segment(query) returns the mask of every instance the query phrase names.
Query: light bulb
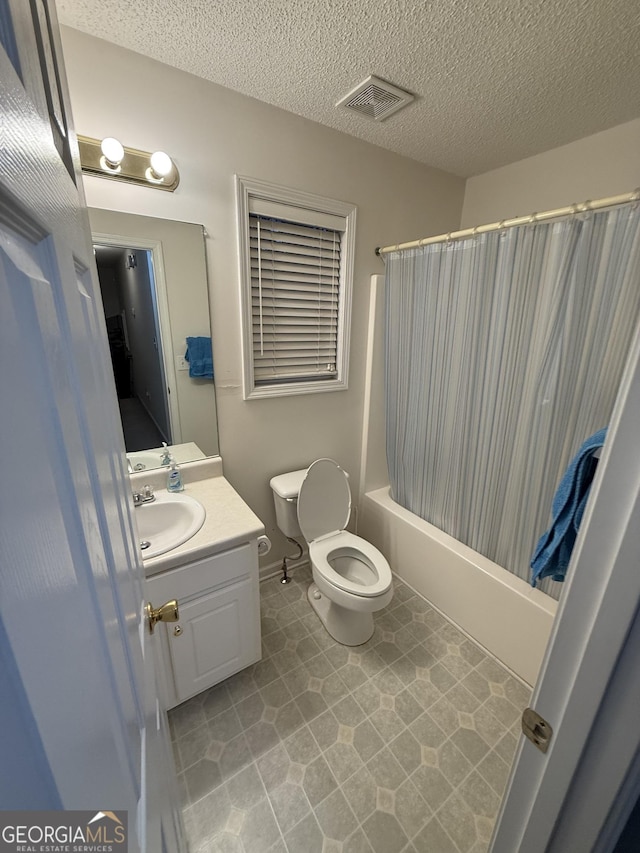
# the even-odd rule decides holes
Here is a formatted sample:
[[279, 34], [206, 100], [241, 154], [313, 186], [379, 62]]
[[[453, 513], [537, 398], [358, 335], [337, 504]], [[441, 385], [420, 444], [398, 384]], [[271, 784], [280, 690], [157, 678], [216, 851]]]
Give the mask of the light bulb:
[[150, 163], [152, 171], [155, 177], [160, 178], [165, 178], [173, 171], [173, 163], [169, 155], [162, 151], [155, 151], [150, 158]]
[[112, 137], [107, 137], [101, 141], [101, 150], [107, 163], [111, 166], [118, 166], [124, 157], [124, 148], [118, 140]]

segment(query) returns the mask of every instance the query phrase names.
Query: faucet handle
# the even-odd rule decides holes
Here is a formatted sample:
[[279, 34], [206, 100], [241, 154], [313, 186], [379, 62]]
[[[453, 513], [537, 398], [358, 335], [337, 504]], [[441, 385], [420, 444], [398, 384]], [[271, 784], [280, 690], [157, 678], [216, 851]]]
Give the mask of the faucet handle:
[[155, 496], [153, 492], [153, 488], [149, 484], [143, 485], [141, 492], [134, 491], [133, 496], [134, 506], [137, 507], [145, 503], [155, 501]]

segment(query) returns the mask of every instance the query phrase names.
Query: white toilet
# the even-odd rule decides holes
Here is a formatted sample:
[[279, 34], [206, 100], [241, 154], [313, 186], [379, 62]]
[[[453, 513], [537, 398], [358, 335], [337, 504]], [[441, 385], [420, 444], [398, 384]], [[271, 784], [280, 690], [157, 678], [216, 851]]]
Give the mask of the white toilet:
[[372, 636], [374, 627], [372, 614], [388, 605], [393, 595], [391, 570], [386, 559], [372, 544], [345, 530], [351, 511], [351, 495], [346, 472], [330, 459], [319, 459], [308, 468], [276, 476], [269, 481], [273, 491], [278, 526], [289, 539], [304, 537], [309, 545], [309, 554], [314, 581], [308, 589], [309, 601], [330, 635], [339, 643], [350, 646], [362, 645]]

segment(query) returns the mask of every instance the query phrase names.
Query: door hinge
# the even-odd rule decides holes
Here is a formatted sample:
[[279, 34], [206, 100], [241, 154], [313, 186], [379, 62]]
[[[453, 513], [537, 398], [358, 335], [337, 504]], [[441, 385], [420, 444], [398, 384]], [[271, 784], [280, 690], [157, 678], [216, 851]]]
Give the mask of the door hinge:
[[551, 725], [532, 708], [528, 708], [523, 711], [521, 723], [523, 733], [541, 752], [546, 753], [553, 733]]

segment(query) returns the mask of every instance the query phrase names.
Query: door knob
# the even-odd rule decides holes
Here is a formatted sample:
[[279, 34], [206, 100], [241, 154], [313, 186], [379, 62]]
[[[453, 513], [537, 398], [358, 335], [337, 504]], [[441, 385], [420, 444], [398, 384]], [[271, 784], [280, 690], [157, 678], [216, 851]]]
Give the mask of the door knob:
[[178, 601], [174, 599], [167, 602], [159, 608], [154, 609], [150, 602], [145, 605], [145, 612], [150, 633], [153, 633], [156, 623], [161, 622], [176, 622], [179, 618]]

